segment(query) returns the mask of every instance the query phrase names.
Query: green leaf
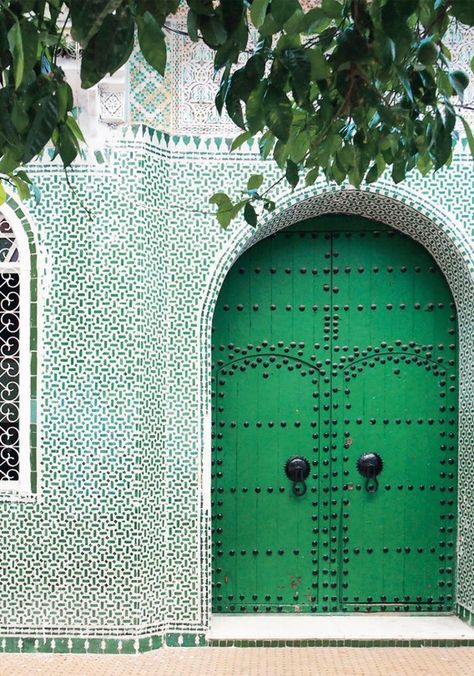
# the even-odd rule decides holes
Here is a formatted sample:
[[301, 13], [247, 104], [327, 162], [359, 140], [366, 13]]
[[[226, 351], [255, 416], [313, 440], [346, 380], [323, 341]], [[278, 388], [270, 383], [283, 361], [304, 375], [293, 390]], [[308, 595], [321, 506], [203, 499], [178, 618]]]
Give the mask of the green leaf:
[[81, 65], [81, 83], [84, 88], [92, 87], [108, 73], [112, 74], [122, 66], [129, 58], [133, 48], [134, 40], [134, 21], [128, 6], [124, 5], [112, 15], [107, 16], [99, 30], [91, 39], [84, 50]]
[[428, 155], [424, 154], [419, 157], [417, 161], [416, 165], [422, 176], [426, 176], [433, 167], [433, 163]]
[[268, 127], [276, 137], [285, 142], [289, 139], [289, 132], [293, 115], [290, 101], [284, 92], [271, 84], [266, 91], [263, 99], [265, 120]]
[[221, 115], [227, 93], [228, 92], [231, 80], [230, 81], [229, 72], [230, 68], [228, 66], [224, 71], [221, 80], [218, 91], [217, 91], [214, 102], [219, 115]]
[[264, 22], [260, 28], [260, 35], [263, 37], [267, 37], [272, 35], [278, 32], [279, 28], [272, 14], [270, 12], [266, 17]]
[[[20, 97], [15, 97], [13, 101], [11, 117], [11, 120], [16, 130], [20, 133], [25, 132], [28, 128], [30, 124], [30, 119], [27, 113], [24, 108], [25, 102], [24, 98]], [[9, 141], [11, 142], [15, 139], [13, 137], [9, 137]]]
[[27, 163], [40, 152], [51, 138], [53, 131], [57, 124], [57, 107], [56, 100], [52, 97], [48, 97], [40, 101], [35, 117], [28, 133], [22, 158], [23, 163]]
[[197, 16], [194, 12], [190, 10], [187, 16], [187, 31], [190, 38], [192, 42], [197, 42], [199, 38], [198, 33]]
[[286, 168], [285, 173], [286, 179], [293, 189], [295, 188], [299, 181], [299, 170], [297, 165], [289, 158], [286, 162]]
[[67, 126], [79, 142], [86, 143], [85, 139], [79, 126], [77, 122], [72, 115], [68, 115], [66, 122]]
[[71, 88], [68, 83], [64, 81], [58, 86], [56, 94], [57, 99], [58, 113], [58, 119], [63, 121], [66, 117], [68, 112], [72, 110], [73, 104], [73, 94]]
[[243, 115], [241, 102], [239, 98], [233, 94], [232, 90], [228, 90], [225, 100], [225, 104], [227, 112], [234, 123], [240, 128], [245, 129], [245, 125]]
[[306, 186], [310, 186], [314, 184], [316, 181], [319, 175], [319, 171], [320, 171], [319, 167], [314, 167], [306, 174], [305, 181]]
[[163, 76], [165, 73], [167, 53], [165, 38], [164, 34], [160, 26], [150, 12], [146, 11], [143, 16], [137, 16], [138, 38], [139, 44], [143, 55], [149, 64]]
[[64, 165], [67, 167], [74, 161], [78, 153], [78, 148], [76, 139], [70, 130], [66, 125], [61, 125], [59, 132], [59, 137], [57, 145], [57, 149]]
[[257, 190], [262, 184], [264, 179], [263, 175], [259, 174], [252, 174], [249, 178], [247, 184], [247, 190]]
[[272, 0], [270, 10], [272, 15], [275, 20], [276, 24], [281, 28], [296, 11], [301, 9], [300, 4], [297, 0]]
[[15, 152], [9, 147], [4, 153], [0, 160], [0, 173], [9, 174], [16, 170], [19, 165], [20, 165], [21, 161], [16, 152]]
[[462, 103], [464, 95], [464, 91], [469, 84], [469, 79], [467, 75], [462, 71], [458, 70], [449, 73], [449, 80], [452, 86], [456, 93], [459, 97]]
[[187, 0], [187, 3], [194, 12], [199, 15], [210, 16], [214, 15], [214, 11], [213, 4], [212, 0]]
[[343, 6], [336, 0], [323, 0], [321, 7], [322, 11], [330, 18], [339, 19], [342, 15]]
[[405, 91], [407, 97], [409, 101], [413, 104], [415, 103], [414, 95], [410, 80], [407, 77], [403, 68], [399, 68], [397, 71], [400, 81]]
[[[239, 212], [248, 202], [248, 200], [242, 200], [234, 205], [232, 203], [228, 197], [227, 200], [219, 206], [216, 216], [219, 223], [225, 230], [232, 220], [232, 219], [236, 217]], [[221, 197], [224, 193], [218, 193]]]
[[307, 12], [304, 16], [303, 23], [303, 29], [305, 33], [312, 35], [320, 33], [329, 27], [331, 23], [331, 19], [324, 13], [320, 7], [316, 7]]
[[253, 206], [250, 202], [245, 203], [244, 212], [244, 217], [246, 221], [251, 227], [255, 227], [257, 224], [257, 214], [254, 207]]
[[3, 182], [0, 178], [0, 205], [4, 203], [6, 201], [7, 197], [7, 196], [4, 185], [3, 186]]
[[352, 27], [348, 27], [341, 32], [337, 39], [337, 46], [332, 55], [332, 60], [338, 65], [349, 61], [355, 63], [361, 62], [365, 60], [368, 54], [368, 45], [364, 37], [356, 30]]
[[376, 181], [378, 177], [378, 173], [377, 166], [376, 164], [373, 164], [367, 173], [365, 179], [365, 183], [369, 184]]
[[470, 26], [474, 26], [474, 4], [472, 0], [453, 0], [452, 5], [450, 9], [450, 13], [457, 19], [462, 23]]
[[17, 191], [19, 197], [21, 201], [29, 199], [31, 195], [28, 183], [21, 178], [16, 174], [12, 179]]
[[414, 13], [418, 6], [420, 0], [388, 0], [383, 7], [381, 14], [383, 27], [387, 32], [387, 26], [390, 30], [389, 35], [397, 29], [401, 24], [405, 24], [410, 16]]
[[239, 54], [239, 47], [231, 36], [225, 43], [219, 46], [215, 52], [214, 59], [214, 69], [216, 73], [223, 67], [229, 64], [231, 64], [237, 61]]
[[15, 89], [18, 89], [23, 79], [24, 71], [24, 56], [22, 35], [19, 22], [15, 21], [8, 32], [8, 41], [13, 60], [13, 65], [15, 84]]
[[215, 16], [200, 16], [198, 22], [198, 24], [204, 41], [209, 47], [214, 48], [218, 47], [226, 41], [228, 36], [221, 19]]
[[290, 132], [290, 138], [286, 145], [289, 158], [297, 164], [303, 161], [309, 149], [311, 141], [310, 135], [307, 130], [302, 130], [294, 125]]
[[221, 0], [220, 5], [222, 12], [224, 26], [229, 35], [236, 30], [239, 25], [242, 18], [244, 6], [243, 0]]
[[[88, 44], [91, 38], [98, 33], [102, 26], [106, 17], [111, 15], [123, 4], [123, 0], [78, 0], [70, 3], [70, 7], [73, 38], [84, 47]], [[104, 48], [107, 43], [103, 43]]]
[[262, 159], [266, 159], [271, 151], [275, 142], [275, 137], [273, 133], [268, 129], [262, 136], [259, 141], [259, 148]]
[[20, 27], [22, 39], [24, 58], [24, 75], [33, 75], [31, 72], [37, 62], [38, 56], [38, 31], [35, 25], [30, 21], [22, 21]]
[[266, 14], [267, 10], [270, 0], [254, 0], [251, 6], [250, 13], [251, 20], [253, 24], [257, 29], [261, 27], [265, 19]]
[[266, 82], [261, 82], [250, 94], [246, 104], [246, 114], [248, 127], [251, 134], [255, 134], [263, 128], [265, 122], [263, 104], [264, 95], [266, 90]]
[[474, 158], [474, 136], [469, 124], [468, 123], [465, 119], [464, 117], [460, 116], [464, 129], [468, 143], [471, 154]]
[[273, 158], [280, 169], [284, 169], [286, 165], [286, 161], [289, 156], [288, 149], [286, 144], [280, 140], [278, 140], [275, 145], [273, 153]]
[[248, 140], [253, 137], [252, 136], [252, 135], [249, 131], [245, 131], [236, 137], [233, 141], [230, 148], [231, 152], [237, 149], [241, 146]]
[[217, 219], [219, 223], [224, 229], [228, 227], [232, 218], [233, 205], [230, 199], [227, 194], [220, 192], [220, 193], [213, 194], [209, 200], [210, 204], [216, 204], [218, 208], [216, 215]]
[[323, 52], [320, 48], [316, 47], [308, 50], [308, 55], [310, 60], [311, 70], [311, 79], [316, 81], [326, 79], [330, 77], [332, 72], [330, 67], [324, 56]]
[[438, 111], [436, 114], [436, 122], [433, 142], [433, 146], [430, 151], [434, 159], [434, 165], [435, 171], [439, 169], [449, 161], [452, 151], [452, 138], [451, 134], [444, 124], [441, 116]]
[[393, 39], [396, 49], [397, 59], [400, 60], [411, 46], [412, 33], [407, 24], [408, 19], [417, 8], [419, 0], [388, 0], [381, 10], [382, 26], [387, 36]]
[[397, 184], [404, 180], [406, 175], [406, 160], [402, 160], [393, 165], [392, 173], [392, 177], [393, 181]]
[[219, 192], [212, 195], [209, 199], [209, 203], [216, 204], [219, 208], [223, 208], [232, 207], [232, 203], [228, 195], [222, 192]]
[[292, 89], [294, 99], [299, 106], [304, 107], [307, 102], [309, 106], [308, 98], [309, 96], [309, 88], [311, 80], [311, 65], [308, 57], [307, 50], [300, 48], [295, 49], [285, 49], [281, 56], [284, 64], [289, 71], [290, 75], [290, 82]]

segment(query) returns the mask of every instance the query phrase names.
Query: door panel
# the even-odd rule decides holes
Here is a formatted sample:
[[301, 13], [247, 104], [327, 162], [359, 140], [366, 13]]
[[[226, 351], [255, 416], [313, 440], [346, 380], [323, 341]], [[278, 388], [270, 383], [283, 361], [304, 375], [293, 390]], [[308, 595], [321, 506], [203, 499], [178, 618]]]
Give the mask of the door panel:
[[[214, 431], [212, 469], [214, 585], [213, 608], [219, 612], [295, 611], [308, 612], [317, 608], [318, 585], [315, 581], [319, 565], [318, 522], [320, 419], [320, 379], [325, 376], [322, 355], [325, 323], [323, 305], [329, 309], [330, 291], [322, 277], [330, 277], [330, 241], [318, 233], [283, 232], [252, 247], [236, 263], [225, 280], [216, 308], [213, 330], [214, 373], [213, 418]], [[312, 465], [305, 496], [296, 497], [284, 470], [286, 461], [293, 455], [303, 455]]]
[[[228, 274], [217, 303], [213, 329], [214, 360], [212, 490], [214, 612], [332, 612], [366, 610], [448, 610], [452, 607], [455, 559], [456, 509], [456, 366], [456, 318], [450, 290], [433, 260], [420, 245], [396, 232], [364, 219], [332, 216], [307, 221], [264, 240], [244, 253]], [[291, 455], [304, 455], [312, 464], [305, 496], [295, 496], [283, 467]], [[376, 492], [369, 492], [357, 468], [358, 457], [371, 450], [384, 460]]]
[[308, 476], [306, 494], [298, 497], [293, 494], [292, 485], [283, 473], [287, 458], [302, 452], [309, 460], [319, 424], [319, 414], [312, 409], [313, 394], [318, 391], [318, 380], [304, 368], [296, 368], [298, 361], [277, 355], [267, 355], [254, 358], [234, 369], [235, 362], [219, 371], [217, 386], [218, 408], [216, 419], [217, 439], [214, 470], [214, 498], [217, 507], [214, 552], [216, 563], [216, 606], [223, 611], [234, 609], [240, 611], [274, 609], [303, 611], [314, 605], [316, 598], [312, 588], [312, 503], [317, 476]]
[[[456, 501], [456, 374], [454, 305], [447, 284], [429, 254], [413, 241], [395, 232], [340, 233], [333, 239], [333, 256], [340, 270], [336, 284], [340, 317], [338, 338], [333, 341], [333, 356], [340, 363], [333, 381], [337, 392], [334, 401], [340, 404], [335, 414], [343, 432], [343, 453], [339, 455], [344, 478], [341, 544], [339, 553], [341, 586], [338, 592], [342, 606], [348, 610], [378, 606], [403, 610], [436, 608], [442, 611], [452, 606]], [[369, 451], [379, 453], [384, 463], [377, 492], [371, 493], [365, 489], [365, 480], [357, 470], [357, 458]]]
[[[342, 551], [342, 576], [344, 587], [340, 591], [343, 604], [418, 605], [446, 601], [446, 575], [439, 572], [441, 555], [446, 553], [446, 542], [441, 531], [447, 517], [445, 500], [452, 501], [450, 512], [454, 517], [454, 496], [445, 497], [452, 483], [443, 470], [444, 452], [439, 451], [440, 432], [446, 427], [439, 418], [439, 403], [446, 394], [446, 386], [438, 371], [433, 371], [432, 363], [421, 357], [398, 356], [383, 352], [368, 361], [361, 372], [344, 371], [349, 380], [345, 385], [344, 408], [349, 422], [344, 429], [351, 435], [345, 439], [350, 442], [343, 463], [348, 473], [345, 486], [343, 532], [347, 538]], [[384, 464], [377, 491], [369, 494], [365, 488], [365, 482], [356, 469], [357, 458], [369, 450], [380, 454]]]

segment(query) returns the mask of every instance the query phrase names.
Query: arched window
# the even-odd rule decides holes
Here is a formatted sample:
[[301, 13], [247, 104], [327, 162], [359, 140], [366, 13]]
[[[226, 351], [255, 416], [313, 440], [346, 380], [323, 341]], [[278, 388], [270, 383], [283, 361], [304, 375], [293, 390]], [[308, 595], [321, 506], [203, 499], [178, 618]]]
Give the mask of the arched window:
[[28, 493], [37, 482], [32, 481], [32, 446], [34, 425], [32, 399], [32, 364], [36, 362], [31, 353], [30, 303], [31, 299], [31, 272], [29, 242], [21, 221], [11, 208], [2, 205], [0, 212], [0, 495], [6, 491], [10, 493]]

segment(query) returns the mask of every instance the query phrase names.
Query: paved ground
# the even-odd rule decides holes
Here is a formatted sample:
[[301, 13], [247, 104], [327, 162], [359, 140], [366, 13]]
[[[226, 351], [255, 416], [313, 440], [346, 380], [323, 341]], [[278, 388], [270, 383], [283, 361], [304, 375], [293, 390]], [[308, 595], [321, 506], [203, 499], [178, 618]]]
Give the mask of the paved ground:
[[138, 656], [56, 655], [24, 655], [2, 654], [0, 658], [0, 676], [225, 676], [413, 676], [417, 675], [436, 676], [472, 676], [474, 672], [474, 648], [275, 648], [271, 649], [235, 648], [186, 648], [182, 649], [165, 649]]

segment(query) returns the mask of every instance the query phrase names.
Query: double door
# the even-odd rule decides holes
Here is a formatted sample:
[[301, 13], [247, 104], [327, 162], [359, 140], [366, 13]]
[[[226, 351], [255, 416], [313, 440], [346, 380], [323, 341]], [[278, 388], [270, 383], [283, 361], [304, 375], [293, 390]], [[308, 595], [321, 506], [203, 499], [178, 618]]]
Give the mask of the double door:
[[360, 218], [329, 216], [300, 223], [258, 243], [241, 256], [227, 276], [216, 306], [213, 330], [213, 434], [212, 471], [213, 611], [222, 613], [267, 612], [447, 611], [453, 606], [456, 529], [457, 400], [456, 317], [450, 289], [432, 257], [418, 243], [382, 225]]

